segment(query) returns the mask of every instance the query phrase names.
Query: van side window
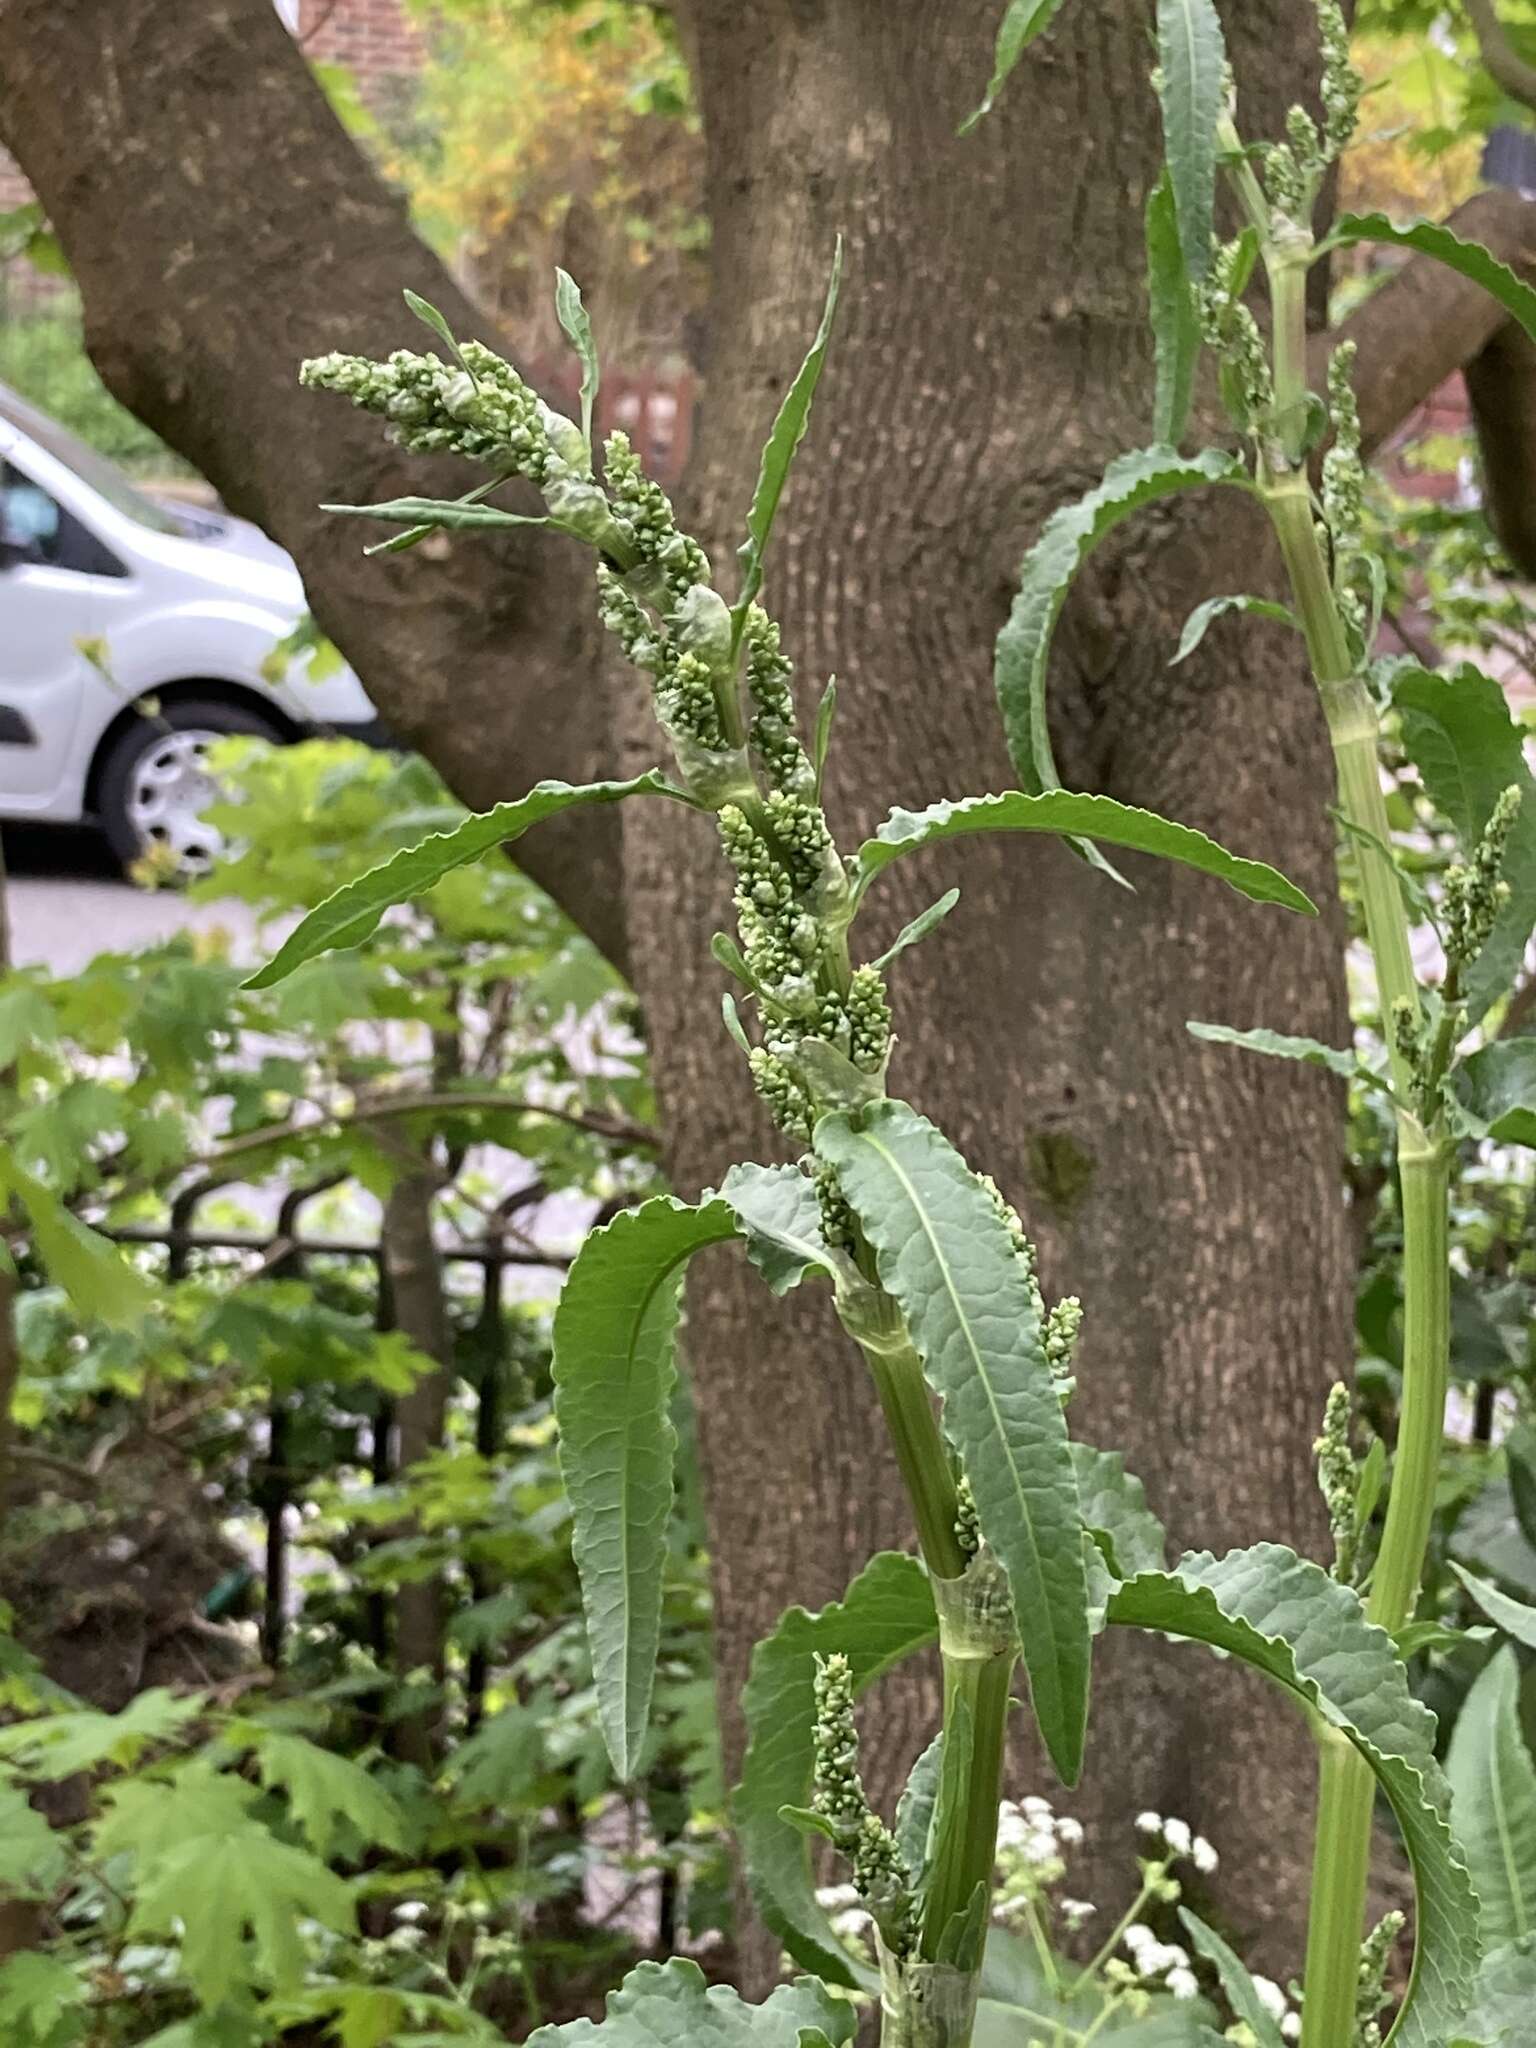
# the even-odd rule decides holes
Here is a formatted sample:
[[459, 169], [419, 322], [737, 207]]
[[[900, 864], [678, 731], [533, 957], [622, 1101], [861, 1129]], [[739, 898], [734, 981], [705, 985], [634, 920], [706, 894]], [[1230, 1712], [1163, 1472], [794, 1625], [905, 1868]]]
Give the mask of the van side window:
[[23, 561], [99, 577], [126, 575], [125, 567], [104, 543], [45, 490], [8, 461], [0, 461], [0, 540]]

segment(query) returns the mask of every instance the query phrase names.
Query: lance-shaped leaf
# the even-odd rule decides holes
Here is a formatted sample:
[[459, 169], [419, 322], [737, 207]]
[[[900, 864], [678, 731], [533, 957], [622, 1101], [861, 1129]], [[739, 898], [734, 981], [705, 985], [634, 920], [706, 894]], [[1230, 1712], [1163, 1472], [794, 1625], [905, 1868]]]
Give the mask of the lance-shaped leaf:
[[150, 1286], [113, 1243], [78, 1219], [51, 1190], [24, 1169], [7, 1148], [0, 1147], [0, 1197], [8, 1195], [25, 1213], [37, 1256], [48, 1273], [82, 1315], [116, 1327], [134, 1327], [146, 1318], [155, 1300]]
[[1169, 665], [1176, 665], [1191, 656], [1200, 644], [1213, 621], [1224, 614], [1237, 613], [1256, 616], [1302, 631], [1300, 621], [1290, 608], [1280, 603], [1247, 595], [1238, 594], [1214, 597], [1198, 606], [1186, 620], [1177, 649]]
[[575, 281], [564, 269], [556, 267], [556, 311], [561, 326], [576, 352], [582, 367], [580, 397], [582, 434], [591, 455], [593, 414], [600, 381], [600, 368], [590, 320], [585, 308], [580, 290]]
[[1095, 490], [1052, 514], [1022, 565], [1019, 590], [996, 645], [994, 675], [1010, 754], [1025, 789], [1036, 793], [1061, 786], [1048, 735], [1046, 685], [1052, 633], [1074, 577], [1091, 550], [1131, 514], [1155, 500], [1210, 483], [1249, 487], [1246, 473], [1238, 459], [1214, 448], [1187, 459], [1171, 448], [1155, 447], [1116, 458]]
[[1064, 0], [1010, 0], [998, 29], [992, 74], [982, 102], [963, 122], [957, 132], [962, 136], [969, 133], [992, 109], [999, 94], [1027, 46], [1052, 23]]
[[762, 586], [765, 553], [780, 500], [793, 459], [806, 430], [813, 398], [824, 366], [841, 283], [843, 248], [840, 235], [835, 246], [832, 269], [820, 324], [812, 344], [782, 402], [762, 454], [759, 474], [747, 520], [748, 538], [738, 552], [742, 563], [741, 592], [732, 613], [735, 636], [738, 640], [748, 609]]
[[1246, 1030], [1199, 1021], [1189, 1021], [1185, 1028], [1195, 1037], [1206, 1042], [1236, 1046], [1266, 1056], [1318, 1066], [1344, 1078], [1356, 1080], [1385, 1092], [1388, 1086], [1385, 1077], [1375, 1072], [1353, 1051], [1331, 1047], [1307, 1037], [1278, 1033], [1266, 1028]]
[[410, 311], [443, 343], [458, 366], [475, 381], [455, 336], [444, 315], [431, 303], [407, 287], [403, 292], [405, 302]]
[[1528, 1649], [1536, 1650], [1536, 1609], [1504, 1593], [1501, 1589], [1474, 1575], [1452, 1560], [1451, 1568], [1478, 1606], [1505, 1633]]
[[1286, 2048], [1278, 2024], [1261, 2000], [1250, 1973], [1237, 1955], [1221, 1937], [1187, 1908], [1180, 1906], [1179, 1916], [1193, 1948], [1216, 1969], [1224, 1993], [1237, 2018], [1247, 2024], [1257, 2048]]
[[981, 1531], [1008, 1574], [1036, 1719], [1062, 1780], [1073, 1783], [1080, 1769], [1088, 1698], [1090, 1651], [1089, 1605], [1076, 1477], [1056, 1382], [1044, 1353], [1036, 1293], [990, 1194], [936, 1127], [903, 1103], [885, 1099], [854, 1118], [842, 1113], [822, 1118], [814, 1135], [816, 1154], [830, 1165], [876, 1256], [881, 1281], [900, 1306], [929, 1382], [943, 1401], [943, 1425], [970, 1481]]
[[1515, 1143], [1536, 1147], [1536, 1038], [1518, 1038], [1510, 1040], [1496, 1040], [1465, 1058], [1453, 1072], [1453, 1084], [1461, 1110], [1473, 1128], [1501, 1143]]
[[548, 516], [521, 515], [469, 499], [435, 500], [414, 495], [366, 505], [338, 503], [321, 504], [321, 510], [331, 514], [418, 525], [423, 529], [484, 530], [548, 526], [554, 523]]
[[1181, 247], [1172, 188], [1166, 171], [1148, 195], [1145, 211], [1145, 226], [1150, 318], [1154, 341], [1155, 383], [1153, 434], [1155, 443], [1177, 448], [1187, 426], [1201, 344], [1201, 335], [1190, 277]]
[[1209, 269], [1213, 233], [1218, 125], [1225, 109], [1227, 56], [1221, 25], [1213, 0], [1158, 0], [1157, 21], [1159, 58], [1158, 81], [1168, 171], [1182, 252], [1189, 275], [1198, 282]]
[[1515, 1651], [1507, 1645], [1495, 1655], [1468, 1693], [1453, 1730], [1446, 1768], [1452, 1792], [1453, 1827], [1480, 1902], [1480, 1927], [1489, 1947], [1536, 1933], [1536, 1767], [1521, 1733], [1519, 1709], [1520, 1670]]
[[960, 893], [959, 888], [952, 888], [903, 928], [891, 945], [873, 964], [877, 970], [882, 970], [911, 947], [921, 942], [949, 913], [959, 901]]
[[1145, 1574], [1113, 1590], [1108, 1620], [1190, 1638], [1240, 1658], [1271, 1679], [1349, 1740], [1369, 1763], [1397, 1818], [1413, 1868], [1417, 1897], [1417, 1949], [1408, 1991], [1388, 2040], [1398, 2048], [1444, 2048], [1471, 1999], [1480, 1949], [1476, 1897], [1447, 1825], [1448, 1790], [1434, 1756], [1435, 1718], [1411, 1693], [1390, 1636], [1367, 1622], [1358, 1596], [1316, 1565], [1277, 1545], [1262, 1544], [1217, 1558], [1208, 1553], [1187, 1554], [1167, 1573]]
[[1120, 847], [1173, 860], [1220, 879], [1254, 901], [1272, 903], [1313, 915], [1316, 909], [1307, 896], [1267, 864], [1235, 856], [1197, 830], [1105, 796], [1055, 788], [1033, 795], [1018, 791], [935, 803], [919, 813], [897, 808], [858, 850], [853, 878], [856, 896], [861, 896], [877, 872], [901, 856], [935, 841], [983, 831], [1042, 832], [1069, 838], [1081, 835]]
[[852, 1960], [817, 1901], [806, 1838], [780, 1810], [805, 1806], [812, 1792], [815, 1657], [837, 1651], [848, 1657], [855, 1691], [862, 1692], [889, 1669], [937, 1640], [937, 1623], [928, 1576], [917, 1558], [895, 1552], [874, 1556], [841, 1599], [816, 1613], [792, 1607], [755, 1649], [742, 1703], [749, 1742], [733, 1810], [749, 1884], [759, 1913], [797, 1961], [835, 1984], [875, 1988], [875, 1975]]
[[1521, 789], [1521, 803], [1507, 842], [1503, 873], [1511, 891], [1483, 951], [1464, 976], [1461, 993], [1473, 1022], [1512, 985], [1536, 918], [1536, 786], [1525, 763], [1521, 730], [1512, 719], [1501, 685], [1469, 664], [1451, 671], [1399, 670], [1392, 691], [1401, 722], [1404, 744], [1419, 769], [1432, 802], [1450, 819], [1464, 852], [1470, 854], [1479, 841], [1499, 796], [1511, 785]]
[[528, 2048], [682, 2048], [808, 2048], [816, 2041], [837, 2048], [851, 2041], [858, 2020], [854, 2007], [808, 1978], [777, 1988], [761, 2006], [748, 2006], [726, 1985], [709, 1986], [698, 1964], [682, 1957], [664, 1963], [646, 1962], [637, 1966], [607, 1998], [604, 2021], [581, 2020], [538, 2028], [529, 2038]]
[[261, 989], [283, 980], [301, 964], [330, 949], [358, 945], [372, 933], [388, 908], [417, 898], [453, 870], [485, 856], [547, 818], [581, 803], [612, 803], [634, 795], [654, 795], [689, 800], [653, 770], [633, 780], [600, 782], [575, 786], [557, 781], [541, 782], [522, 798], [467, 818], [451, 832], [435, 835], [399, 853], [328, 897], [302, 920], [271, 959], [243, 985]]
[[921, 1891], [928, 1866], [941, 1781], [945, 1768], [946, 1739], [942, 1731], [934, 1737], [919, 1757], [910, 1772], [898, 1806], [895, 1831], [897, 1843], [917, 1890]]
[[786, 1164], [767, 1167], [744, 1163], [730, 1169], [720, 1189], [720, 1198], [733, 1209], [745, 1237], [747, 1253], [775, 1294], [782, 1295], [799, 1285], [807, 1273], [818, 1269], [835, 1278], [836, 1272], [822, 1233], [820, 1210], [814, 1187], [798, 1167]]
[[1342, 247], [1365, 242], [1403, 247], [1430, 257], [1484, 288], [1536, 340], [1536, 291], [1480, 243], [1464, 240], [1443, 224], [1421, 219], [1398, 225], [1381, 212], [1363, 215], [1343, 214], [1317, 248], [1314, 260]]
[[672, 1507], [676, 1437], [669, 1411], [675, 1377], [675, 1339], [683, 1267], [694, 1251], [737, 1235], [736, 1215], [726, 1202], [714, 1199], [694, 1208], [663, 1195], [625, 1212], [587, 1237], [563, 1286], [553, 1325], [555, 1402], [561, 1471], [573, 1516], [572, 1548], [581, 1582], [602, 1729], [616, 1772], [625, 1781], [634, 1775], [647, 1727], [659, 1637], [668, 1518]]

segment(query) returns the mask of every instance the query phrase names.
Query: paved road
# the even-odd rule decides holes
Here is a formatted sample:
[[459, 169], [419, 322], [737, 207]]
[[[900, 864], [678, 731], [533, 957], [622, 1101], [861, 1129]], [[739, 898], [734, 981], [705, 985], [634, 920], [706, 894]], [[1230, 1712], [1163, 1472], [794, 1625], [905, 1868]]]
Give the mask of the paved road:
[[2, 833], [15, 964], [44, 964], [61, 975], [75, 972], [97, 953], [110, 950], [130, 950], [190, 926], [205, 929], [222, 927], [248, 939], [253, 927], [250, 912], [240, 903], [192, 905], [174, 891], [144, 891], [125, 882], [103, 840], [87, 828], [8, 825]]

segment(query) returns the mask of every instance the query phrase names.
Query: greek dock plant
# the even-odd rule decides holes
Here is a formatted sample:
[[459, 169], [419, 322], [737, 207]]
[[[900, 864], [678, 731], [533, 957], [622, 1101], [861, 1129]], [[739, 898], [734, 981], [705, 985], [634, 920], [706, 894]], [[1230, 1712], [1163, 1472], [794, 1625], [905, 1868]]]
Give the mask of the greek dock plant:
[[[584, 367], [579, 424], [552, 411], [503, 359], [410, 300], [443, 351], [313, 360], [303, 378], [379, 414], [406, 450], [458, 453], [485, 473], [463, 498], [333, 508], [400, 528], [381, 547], [407, 547], [429, 532], [539, 525], [593, 549], [600, 619], [649, 686], [671, 769], [578, 787], [552, 782], [403, 853], [341, 890], [291, 934], [258, 983], [366, 934], [389, 907], [566, 807], [648, 797], [709, 814], [735, 882], [736, 933], [715, 935], [724, 1025], [797, 1160], [732, 1166], [700, 1201], [650, 1200], [590, 1235], [570, 1273], [554, 1333], [561, 1447], [605, 1734], [619, 1773], [633, 1774], [647, 1735], [675, 1446], [668, 1414], [682, 1273], [696, 1252], [731, 1243], [775, 1292], [821, 1285], [871, 1374], [910, 1499], [918, 1552], [877, 1555], [832, 1607], [789, 1611], [756, 1654], [744, 1704], [751, 1738], [734, 1815], [759, 1909], [809, 1976], [749, 2009], [683, 1961], [640, 1967], [612, 1997], [606, 2021], [543, 2031], [537, 2040], [824, 2047], [850, 2039], [854, 2011], [835, 1987], [879, 1994], [885, 2048], [965, 2048], [972, 2039], [993, 1877], [1005, 1731], [1020, 1665], [1045, 1750], [1068, 1785], [1083, 1761], [1093, 1637], [1109, 1626], [1185, 1637], [1250, 1663], [1291, 1695], [1318, 1734], [1324, 1794], [1303, 2019], [1307, 2048], [1354, 2048], [1362, 1966], [1378, 1987], [1385, 1937], [1361, 1944], [1372, 1789], [1389, 1800], [1412, 1858], [1417, 1895], [1415, 1969], [1390, 2039], [1415, 2048], [1466, 2039], [1480, 1953], [1475, 1898], [1450, 1830], [1433, 1717], [1412, 1695], [1394, 1633], [1409, 1619], [1424, 1549], [1446, 1376], [1445, 1154], [1452, 1138], [1513, 1108], [1514, 1069], [1484, 1051], [1455, 1064], [1466, 1026], [1495, 1000], [1536, 910], [1507, 880], [1536, 814], [1519, 809], [1518, 750], [1478, 690], [1370, 666], [1375, 572], [1358, 545], [1359, 453], [1346, 356], [1335, 359], [1326, 402], [1306, 390], [1301, 315], [1306, 269], [1326, 247], [1369, 236], [1410, 242], [1482, 278], [1522, 317], [1536, 316], [1536, 294], [1442, 231], [1347, 219], [1320, 245], [1307, 226], [1322, 175], [1351, 130], [1357, 97], [1335, 0], [1317, 0], [1325, 48], [1324, 127], [1297, 111], [1282, 143], [1247, 150], [1237, 139], [1219, 23], [1209, 0], [1159, 0], [1160, 71], [1170, 168], [1148, 206], [1159, 373], [1156, 446], [1115, 463], [1097, 491], [1051, 519], [1029, 557], [997, 657], [998, 693], [1021, 788], [893, 812], [859, 848], [837, 845], [819, 799], [834, 710], [830, 690], [809, 734], [799, 724], [778, 624], [761, 603], [772, 526], [829, 347], [841, 275], [765, 445], [732, 600], [621, 433], [593, 455], [598, 362], [577, 287], [561, 274], [556, 308]], [[1321, 1464], [1339, 1552], [1331, 1572], [1276, 1544], [1168, 1560], [1163, 1533], [1118, 1454], [1073, 1440], [1066, 1424], [1081, 1306], [1042, 1298], [1032, 1247], [1009, 1201], [892, 1087], [888, 964], [955, 906], [948, 891], [877, 959], [861, 957], [858, 915], [888, 864], [936, 841], [975, 831], [1047, 832], [1112, 873], [1110, 848], [1176, 859], [1272, 907], [1313, 908], [1284, 877], [1180, 824], [1060, 784], [1051, 756], [1045, 690], [1052, 626], [1089, 549], [1144, 502], [1200, 484], [1256, 493], [1276, 523], [1339, 760], [1340, 806], [1393, 1034], [1390, 1062], [1409, 1238], [1407, 1395], [1384, 1538], [1373, 1563], [1363, 1537], [1383, 1481], [1379, 1459], [1356, 1466], [1342, 1393], [1326, 1420]], [[1442, 737], [1446, 785], [1468, 768], [1467, 859], [1446, 891], [1446, 984], [1418, 988], [1375, 763], [1378, 704], [1383, 690]], [[893, 1816], [873, 1812], [859, 1773], [853, 1703], [882, 1672], [936, 1643], [944, 1666], [944, 1718]], [[876, 1930], [877, 1970], [852, 1957], [817, 1898], [809, 1852], [824, 1837]], [[1190, 1938], [1254, 2040], [1275, 2048], [1278, 2023], [1225, 1943], [1191, 1918]], [[1240, 446], [1180, 454], [1201, 345], [1211, 349]], [[1014, 0], [992, 90], [1060, 5]], [[1213, 239], [1216, 182], [1233, 182], [1248, 222], [1233, 243]], [[1353, 1055], [1212, 1025], [1206, 1034], [1353, 1066]], [[1242, 296], [1262, 261], [1276, 314], [1267, 343]], [[537, 486], [546, 510], [536, 519], [492, 502], [514, 477]], [[1307, 462], [1332, 425], [1319, 491]], [[1215, 615], [1207, 605], [1184, 633], [1186, 653]], [[1193, 2016], [1184, 2039], [1216, 2038]]]

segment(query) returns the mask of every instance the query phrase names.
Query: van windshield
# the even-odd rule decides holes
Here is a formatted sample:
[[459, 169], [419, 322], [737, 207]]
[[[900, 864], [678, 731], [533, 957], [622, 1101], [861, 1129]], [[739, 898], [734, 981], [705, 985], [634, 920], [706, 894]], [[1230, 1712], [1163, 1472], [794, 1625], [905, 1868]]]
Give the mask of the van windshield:
[[172, 513], [141, 493], [121, 470], [63, 427], [7, 389], [0, 387], [0, 419], [19, 430], [54, 459], [64, 465], [123, 516], [160, 533], [181, 534], [184, 530]]

